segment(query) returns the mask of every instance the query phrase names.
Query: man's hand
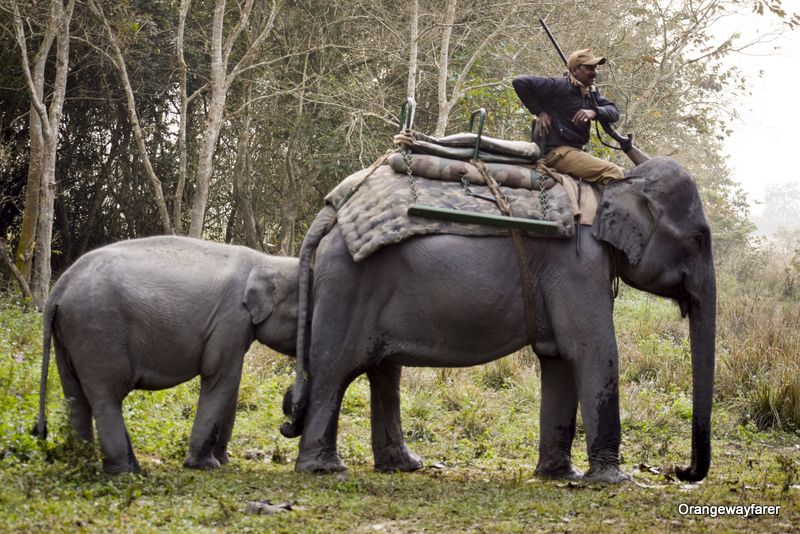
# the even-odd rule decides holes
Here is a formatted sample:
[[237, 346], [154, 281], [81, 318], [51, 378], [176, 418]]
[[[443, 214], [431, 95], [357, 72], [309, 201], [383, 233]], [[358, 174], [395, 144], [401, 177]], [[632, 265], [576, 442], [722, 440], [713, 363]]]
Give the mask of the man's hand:
[[536, 128], [540, 136], [541, 135], [546, 135], [549, 133], [551, 124], [551, 116], [547, 112], [543, 111], [537, 114], [538, 119]]
[[593, 110], [589, 109], [581, 109], [573, 116], [572, 120], [573, 124], [578, 125], [587, 122], [596, 118], [597, 116], [597, 112]]

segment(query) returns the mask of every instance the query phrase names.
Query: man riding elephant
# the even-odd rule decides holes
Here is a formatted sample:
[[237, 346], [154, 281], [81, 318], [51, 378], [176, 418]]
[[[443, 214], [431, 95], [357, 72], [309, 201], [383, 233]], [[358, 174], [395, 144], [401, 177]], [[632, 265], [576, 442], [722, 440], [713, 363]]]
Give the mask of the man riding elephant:
[[588, 48], [571, 53], [567, 63], [568, 71], [561, 77], [521, 76], [514, 79], [512, 83], [517, 95], [528, 110], [538, 117], [536, 140], [541, 146], [544, 155], [543, 163], [557, 171], [604, 185], [611, 181], [624, 178], [622, 169], [613, 163], [596, 157], [582, 149], [589, 142], [591, 121], [596, 119], [608, 123], [613, 123], [619, 119], [619, 111], [614, 103], [600, 95], [594, 83], [597, 75], [597, 66], [606, 63], [605, 57], [595, 57]]

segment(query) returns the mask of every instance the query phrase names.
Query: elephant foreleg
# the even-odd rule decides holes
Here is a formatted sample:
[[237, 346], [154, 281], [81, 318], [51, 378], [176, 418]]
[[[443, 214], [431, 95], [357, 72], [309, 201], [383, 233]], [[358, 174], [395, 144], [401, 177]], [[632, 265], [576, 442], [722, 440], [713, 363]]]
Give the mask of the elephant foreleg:
[[574, 468], [571, 459], [571, 451], [576, 429], [576, 419], [578, 404], [578, 395], [571, 365], [565, 360], [558, 357], [540, 357], [541, 377], [540, 429], [539, 458], [535, 474], [543, 477], [563, 479], [579, 479], [583, 474]]
[[418, 470], [423, 466], [420, 458], [409, 450], [405, 443], [401, 424], [399, 384], [402, 370], [401, 366], [384, 360], [378, 365], [367, 372], [370, 383], [372, 446], [376, 470], [386, 472], [400, 471], [407, 472]]
[[619, 467], [619, 451], [621, 440], [621, 428], [619, 410], [618, 368], [616, 356], [606, 358], [588, 355], [584, 358], [577, 358], [573, 363], [578, 391], [582, 417], [586, 433], [590, 469], [585, 475], [586, 480], [601, 482], [615, 483], [631, 479]]
[[213, 454], [220, 464], [225, 464], [230, 463], [227, 454], [227, 447], [232, 435], [236, 414], [236, 403], [235, 400], [229, 407], [227, 413], [223, 418], [222, 425], [220, 429], [215, 443], [213, 449]]
[[220, 453], [227, 460], [225, 452], [232, 431], [234, 420], [234, 416], [242, 370], [242, 359], [235, 363], [228, 362], [229, 367], [223, 376], [211, 375], [201, 377], [201, 388], [197, 412], [190, 437], [188, 454], [184, 462], [184, 467], [203, 469], [211, 469], [219, 467], [221, 463], [219, 457]]

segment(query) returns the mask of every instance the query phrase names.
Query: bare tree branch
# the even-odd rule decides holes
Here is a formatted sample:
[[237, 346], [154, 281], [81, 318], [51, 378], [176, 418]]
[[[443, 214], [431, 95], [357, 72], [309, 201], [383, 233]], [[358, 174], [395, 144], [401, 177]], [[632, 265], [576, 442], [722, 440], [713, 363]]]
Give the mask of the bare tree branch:
[[94, 0], [87, 0], [90, 8], [102, 23], [113, 51], [111, 58], [118, 71], [126, 96], [129, 115], [135, 138], [138, 151], [147, 176], [154, 191], [154, 197], [165, 234], [173, 234], [173, 227], [166, 204], [161, 182], [154, 170], [146, 147], [142, 130], [138, 117], [133, 91], [127, 71], [126, 63], [121, 51], [116, 35], [110, 26], [101, 6]]

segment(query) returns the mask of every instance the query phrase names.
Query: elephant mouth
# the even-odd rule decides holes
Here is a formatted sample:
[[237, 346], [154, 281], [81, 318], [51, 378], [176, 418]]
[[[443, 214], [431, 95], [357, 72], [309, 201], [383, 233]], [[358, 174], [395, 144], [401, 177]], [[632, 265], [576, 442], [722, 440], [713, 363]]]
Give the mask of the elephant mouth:
[[681, 293], [675, 300], [677, 301], [680, 311], [681, 317], [685, 318], [690, 314], [693, 307], [693, 302], [696, 302], [696, 297], [691, 290], [688, 281], [686, 273], [682, 275], [681, 285]]

